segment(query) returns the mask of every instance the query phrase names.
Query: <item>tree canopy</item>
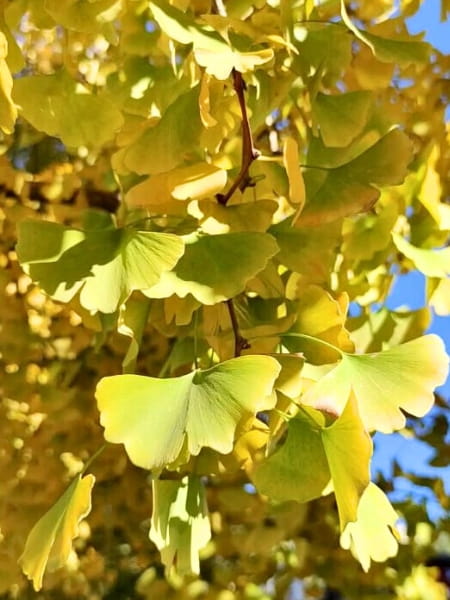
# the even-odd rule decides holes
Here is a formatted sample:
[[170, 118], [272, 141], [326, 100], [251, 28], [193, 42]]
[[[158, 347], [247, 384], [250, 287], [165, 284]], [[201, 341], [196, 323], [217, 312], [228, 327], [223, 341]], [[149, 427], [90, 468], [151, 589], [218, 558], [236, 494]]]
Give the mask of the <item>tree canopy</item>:
[[[450, 315], [450, 145], [450, 129], [444, 118], [450, 92], [450, 58], [408, 31], [406, 20], [420, 9], [420, 0], [324, 1], [298, 0], [12, 0], [0, 2], [0, 278], [0, 357], [2, 372], [0, 387], [0, 596], [7, 598], [151, 598], [239, 600], [326, 596], [336, 590], [348, 599], [444, 600], [446, 587], [438, 581], [436, 556], [450, 553], [449, 489], [444, 480], [448, 461], [448, 406], [434, 391], [447, 380], [449, 360], [442, 339], [428, 331], [432, 317]], [[371, 472], [371, 459], [384, 433], [414, 440], [431, 452], [426, 474], [418, 474], [396, 461], [382, 475]], [[397, 279], [414, 270], [424, 274], [427, 298], [422, 308], [389, 308], [386, 301]], [[389, 502], [403, 480], [417, 488], [412, 498]], [[439, 521], [428, 513], [419, 491], [442, 507]], [[450, 2], [441, 0], [441, 20], [450, 16]]]

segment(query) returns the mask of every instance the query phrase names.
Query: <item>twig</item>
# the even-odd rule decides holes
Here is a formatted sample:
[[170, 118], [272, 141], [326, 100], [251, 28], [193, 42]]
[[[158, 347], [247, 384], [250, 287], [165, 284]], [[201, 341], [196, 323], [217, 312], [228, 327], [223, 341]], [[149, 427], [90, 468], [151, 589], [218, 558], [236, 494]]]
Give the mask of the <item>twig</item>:
[[242, 155], [240, 171], [228, 191], [224, 194], [217, 194], [216, 199], [220, 204], [225, 205], [237, 189], [243, 190], [249, 186], [250, 180], [248, 173], [251, 163], [260, 156], [260, 152], [254, 147], [252, 135], [246, 106], [244, 93], [246, 86], [241, 73], [233, 69], [232, 73], [233, 79], [233, 86], [237, 95], [240, 107], [242, 119]]
[[239, 357], [243, 350], [250, 348], [250, 345], [247, 339], [244, 338], [240, 333], [237, 317], [232, 299], [228, 299], [225, 303], [226, 303], [229, 313], [235, 340], [234, 355], [235, 357]]

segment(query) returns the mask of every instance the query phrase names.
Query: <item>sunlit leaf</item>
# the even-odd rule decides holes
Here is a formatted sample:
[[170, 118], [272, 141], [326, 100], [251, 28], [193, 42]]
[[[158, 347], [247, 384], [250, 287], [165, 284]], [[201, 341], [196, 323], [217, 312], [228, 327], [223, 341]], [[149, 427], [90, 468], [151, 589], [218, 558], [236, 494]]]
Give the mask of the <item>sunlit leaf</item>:
[[405, 417], [402, 411], [421, 417], [431, 409], [434, 399], [433, 390], [444, 382], [448, 372], [448, 358], [442, 341], [438, 336], [431, 334], [382, 352], [363, 355], [345, 354], [339, 364], [313, 386], [302, 398], [302, 402], [319, 409], [329, 410], [338, 414], [343, 411], [351, 390], [355, 394], [361, 419], [368, 430], [377, 430], [388, 433], [405, 426]]
[[200, 479], [194, 476], [187, 476], [180, 480], [162, 480], [156, 479], [152, 481], [153, 497], [153, 510], [149, 537], [153, 541], [160, 551], [162, 561], [168, 571], [173, 565], [179, 575], [199, 574], [199, 551], [207, 544], [211, 537], [211, 531], [204, 489]]
[[300, 282], [301, 289], [296, 293], [297, 318], [293, 326], [283, 339], [283, 343], [290, 351], [303, 352], [311, 363], [316, 364], [330, 363], [334, 362], [339, 358], [339, 354], [332, 348], [309, 339], [294, 336], [296, 334], [305, 334], [314, 338], [318, 338], [347, 352], [353, 352], [354, 346], [345, 327], [346, 314], [348, 306], [348, 297], [342, 296], [339, 302], [321, 287], [314, 285], [303, 286]]
[[255, 469], [252, 478], [259, 491], [277, 501], [295, 500], [299, 502], [306, 502], [321, 495], [326, 492], [331, 478], [336, 496], [342, 531], [350, 521], [355, 521], [359, 499], [370, 481], [369, 465], [372, 452], [372, 441], [364, 429], [358, 415], [355, 400], [351, 396], [342, 415], [331, 425], [327, 427], [323, 414], [303, 408], [294, 418], [289, 421], [287, 438], [282, 447]]
[[305, 202], [305, 186], [302, 173], [299, 164], [299, 159], [298, 146], [294, 138], [288, 137], [285, 141], [283, 152], [283, 161], [287, 174], [289, 182], [289, 201], [297, 207], [297, 214], [300, 214]]
[[183, 241], [177, 235], [139, 231], [129, 228], [116, 229], [109, 218], [102, 228], [82, 230], [66, 227], [56, 223], [33, 220], [22, 221], [19, 226], [19, 241], [17, 247], [18, 259], [34, 281], [38, 283], [49, 295], [61, 301], [69, 301], [80, 289], [80, 301], [85, 308], [93, 312], [100, 311], [106, 313], [113, 313], [133, 290], [142, 290], [150, 287], [159, 280], [162, 272], [172, 268], [182, 254], [184, 248]]
[[408, 138], [402, 131], [395, 129], [388, 133], [367, 150], [349, 162], [339, 167], [323, 170], [315, 163], [316, 168], [307, 170], [305, 177], [307, 200], [305, 207], [297, 222], [299, 226], [319, 225], [350, 215], [368, 211], [374, 204], [379, 196], [379, 192], [375, 186], [393, 185], [400, 184], [403, 180], [407, 172], [407, 167], [412, 157], [411, 144]]
[[140, 174], [147, 174], [151, 175], [170, 171], [181, 164], [187, 158], [196, 158], [196, 145], [202, 129], [198, 105], [199, 91], [199, 86], [195, 86], [190, 90], [176, 98], [164, 113], [158, 123], [147, 129], [132, 143], [127, 146], [116, 155], [117, 159], [127, 170]]
[[117, 18], [122, 8], [122, 4], [120, 0], [98, 0], [87, 2], [83, 0], [45, 0], [45, 10], [54, 18], [56, 22], [68, 28], [77, 31], [89, 33], [99, 33], [104, 31], [104, 26]]
[[158, 284], [144, 292], [147, 296], [156, 298], [167, 297], [173, 294], [183, 297], [190, 293], [203, 304], [213, 304], [233, 297], [242, 292], [247, 281], [253, 277], [265, 267], [269, 259], [277, 253], [278, 247], [273, 237], [265, 233], [251, 232], [209, 236], [193, 234], [185, 239], [186, 246], [185, 253], [172, 272], [165, 273]]
[[364, 91], [356, 91], [344, 94], [328, 95], [320, 93], [316, 96], [313, 106], [312, 114], [315, 126], [319, 131], [325, 145], [333, 147], [346, 147], [362, 132], [367, 122], [369, 115], [369, 111], [373, 101], [373, 96], [370, 92]]
[[198, 199], [209, 197], [221, 191], [226, 184], [227, 178], [226, 171], [207, 163], [198, 163], [193, 165], [172, 170], [166, 173], [157, 174], [147, 179], [130, 189], [126, 196], [127, 203], [131, 206], [163, 205], [173, 199], [179, 200]]
[[450, 275], [450, 248], [436, 249], [424, 249], [415, 247], [399, 235], [393, 232], [392, 236], [395, 244], [400, 252], [412, 261], [417, 269], [427, 276], [432, 277], [445, 278]]
[[186, 14], [169, 5], [158, 0], [154, 0], [149, 4], [156, 20], [161, 28], [168, 36], [182, 44], [193, 44], [195, 59], [199, 65], [206, 68], [206, 73], [214, 76], [220, 80], [228, 78], [233, 68], [243, 73], [254, 70], [254, 68], [271, 60], [273, 56], [273, 50], [269, 49], [241, 52], [231, 46], [217, 33], [196, 22]]
[[359, 29], [351, 21], [346, 10], [345, 4], [345, 0], [341, 0], [341, 16], [346, 26], [354, 33], [357, 38], [368, 46], [380, 61], [396, 63], [407, 66], [412, 63], [420, 63], [427, 62], [429, 55], [431, 51], [431, 47], [428, 43], [409, 40], [397, 40], [381, 37]]
[[90, 94], [85, 87], [80, 90], [64, 68], [51, 75], [36, 75], [20, 78], [15, 83], [13, 93], [14, 100], [20, 107], [22, 116], [37, 129], [53, 136], [59, 137], [68, 147], [87, 146], [101, 146], [112, 139], [123, 124], [122, 114], [110, 100], [103, 96]]
[[89, 474], [83, 477], [79, 475], [72, 483], [47, 513], [38, 521], [29, 534], [24, 551], [19, 560], [24, 572], [33, 582], [34, 590], [39, 591], [42, 587], [43, 574], [46, 569], [52, 571], [65, 565], [72, 548], [72, 539], [78, 535], [78, 523], [91, 511], [91, 493], [95, 480], [93, 475]]
[[132, 298], [127, 301], [126, 305], [123, 305], [120, 312], [118, 322], [118, 332], [131, 338], [130, 344], [122, 364], [124, 373], [132, 373], [134, 372], [140, 344], [148, 319], [150, 308], [150, 301], [145, 298]]
[[123, 443], [132, 462], [138, 466], [148, 469], [159, 469], [176, 460], [185, 442], [190, 454], [197, 455], [204, 446], [225, 454], [232, 450], [236, 426], [243, 419], [273, 406], [273, 384], [281, 368], [274, 358], [263, 356], [246, 356], [227, 361], [204, 371], [195, 371], [183, 376], [170, 379], [160, 379], [135, 375], [121, 375], [103, 378], [97, 386], [96, 396], [106, 439], [113, 443]]
[[375, 484], [370, 483], [361, 497], [358, 508], [356, 522], [348, 523], [340, 538], [341, 546], [346, 549], [350, 549], [365, 571], [369, 570], [371, 561], [382, 562], [391, 557], [396, 555], [398, 550], [398, 544], [395, 534], [395, 525], [399, 518], [386, 496]]
[[6, 60], [8, 52], [8, 43], [4, 33], [0, 31], [0, 127], [4, 133], [12, 133], [17, 116], [17, 108], [11, 96], [13, 84], [12, 76], [7, 64]]

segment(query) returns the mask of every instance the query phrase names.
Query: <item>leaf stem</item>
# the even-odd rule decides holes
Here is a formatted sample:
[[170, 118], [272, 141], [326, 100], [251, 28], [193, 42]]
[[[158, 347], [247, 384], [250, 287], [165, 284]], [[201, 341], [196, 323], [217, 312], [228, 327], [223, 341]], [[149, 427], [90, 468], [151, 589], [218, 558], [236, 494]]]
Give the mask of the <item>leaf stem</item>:
[[236, 190], [239, 189], [242, 191], [249, 186], [250, 180], [248, 174], [251, 163], [260, 156], [260, 152], [254, 147], [252, 135], [246, 106], [244, 93], [246, 89], [246, 85], [241, 73], [234, 68], [232, 72], [233, 82], [233, 86], [236, 92], [240, 106], [242, 122], [242, 152], [241, 167], [239, 172], [228, 191], [224, 194], [216, 194], [216, 199], [220, 204], [225, 206]]
[[247, 339], [244, 338], [240, 333], [239, 326], [235, 309], [232, 299], [229, 299], [224, 302], [227, 306], [234, 335], [235, 346], [234, 347], [234, 356], [239, 357], [244, 349], [250, 348], [250, 345]]
[[297, 333], [283, 333], [281, 337], [296, 337], [306, 339], [316, 343], [321, 344], [333, 350], [338, 353], [343, 357], [347, 354], [339, 348], [326, 341], [316, 337], [305, 334]]
[[99, 447], [89, 459], [83, 468], [81, 472], [82, 476], [86, 472], [91, 465], [96, 459], [105, 449], [107, 444], [105, 443], [100, 447]]

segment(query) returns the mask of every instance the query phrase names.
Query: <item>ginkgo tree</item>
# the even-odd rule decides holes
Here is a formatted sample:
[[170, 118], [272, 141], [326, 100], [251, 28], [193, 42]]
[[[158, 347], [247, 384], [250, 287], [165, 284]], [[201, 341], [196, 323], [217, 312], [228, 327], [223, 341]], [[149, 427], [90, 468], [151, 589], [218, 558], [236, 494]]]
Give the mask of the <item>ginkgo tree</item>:
[[[428, 572], [410, 570], [408, 537], [430, 550], [439, 540], [426, 515], [389, 502], [393, 481], [372, 481], [371, 466], [375, 433], [417, 435], [439, 448], [446, 433], [445, 417], [436, 408], [430, 417], [444, 429], [438, 440], [409, 417], [424, 417], [433, 409], [436, 388], [447, 379], [449, 361], [442, 339], [428, 332], [432, 308], [440, 315], [450, 314], [448, 172], [450, 161], [444, 112], [449, 93], [445, 59], [419, 36], [409, 36], [405, 22], [421, 3], [284, 0], [16, 0], [0, 3], [0, 123], [3, 151], [0, 161], [3, 305], [1, 358], [6, 379], [2, 393], [4, 492], [0, 490], [0, 591], [20, 598], [27, 585], [16, 569], [17, 563], [41, 597], [119, 597], [123, 590], [146, 597], [283, 598], [299, 580], [317, 597], [326, 584], [343, 589], [349, 598], [363, 598], [388, 587], [394, 599], [427, 578], [436, 600], [445, 593]], [[427, 303], [421, 310], [390, 310], [383, 305], [397, 276], [414, 269], [425, 275]], [[435, 484], [434, 491], [445, 508], [445, 489]], [[448, 3], [442, 1], [442, 19], [448, 17]]]

